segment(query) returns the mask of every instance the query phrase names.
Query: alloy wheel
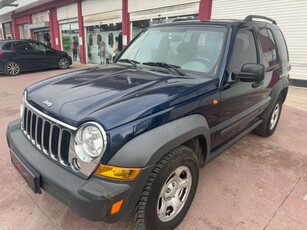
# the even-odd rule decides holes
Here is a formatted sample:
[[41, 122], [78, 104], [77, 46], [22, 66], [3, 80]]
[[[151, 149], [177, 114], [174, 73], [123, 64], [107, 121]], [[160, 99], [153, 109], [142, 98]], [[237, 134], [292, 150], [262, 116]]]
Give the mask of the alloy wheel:
[[60, 58], [59, 62], [58, 63], [59, 68], [62, 69], [67, 69], [69, 65], [69, 62], [67, 58]]
[[157, 214], [160, 221], [165, 222], [169, 221], [176, 217], [176, 215], [180, 212], [184, 205], [189, 195], [191, 189], [192, 183], [192, 175], [189, 168], [185, 166], [180, 166], [172, 172], [164, 184], [162, 188], [158, 199], [157, 208]]
[[276, 125], [279, 117], [280, 111], [280, 106], [278, 102], [275, 106], [273, 111], [272, 114], [270, 122], [270, 130], [274, 129], [274, 128]]
[[19, 74], [20, 70], [20, 69], [19, 65], [15, 62], [9, 62], [6, 66], [6, 72], [10, 75], [15, 75]]

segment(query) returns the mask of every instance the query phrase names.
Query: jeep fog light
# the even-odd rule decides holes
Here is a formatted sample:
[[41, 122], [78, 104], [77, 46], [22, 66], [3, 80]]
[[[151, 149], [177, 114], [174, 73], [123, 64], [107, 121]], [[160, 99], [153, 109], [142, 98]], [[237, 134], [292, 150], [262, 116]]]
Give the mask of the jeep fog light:
[[127, 180], [131, 180], [135, 179], [138, 175], [140, 171], [140, 169], [138, 168], [125, 168], [107, 165], [104, 165], [100, 164], [95, 173], [96, 174], [105, 177], [114, 179]]
[[75, 137], [75, 151], [80, 160], [81, 160], [85, 162], [90, 162], [94, 160], [99, 156], [104, 153], [104, 152], [106, 148], [106, 135], [102, 127], [98, 124], [94, 122], [90, 122], [83, 124], [78, 130]]

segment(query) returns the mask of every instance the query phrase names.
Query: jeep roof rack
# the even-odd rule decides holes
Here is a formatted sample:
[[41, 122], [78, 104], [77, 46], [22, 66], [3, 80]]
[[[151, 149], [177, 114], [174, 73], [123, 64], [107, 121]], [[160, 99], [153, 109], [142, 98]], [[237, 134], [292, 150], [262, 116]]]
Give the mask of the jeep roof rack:
[[170, 21], [172, 22], [185, 21], [192, 20], [196, 20], [199, 18], [191, 16], [186, 16], [184, 17], [179, 17], [172, 20]]
[[257, 15], [247, 15], [249, 16], [245, 17], [244, 22], [247, 22], [252, 21], [253, 18], [263, 19], [271, 22], [276, 25], [277, 25], [277, 22], [273, 19], [268, 17]]

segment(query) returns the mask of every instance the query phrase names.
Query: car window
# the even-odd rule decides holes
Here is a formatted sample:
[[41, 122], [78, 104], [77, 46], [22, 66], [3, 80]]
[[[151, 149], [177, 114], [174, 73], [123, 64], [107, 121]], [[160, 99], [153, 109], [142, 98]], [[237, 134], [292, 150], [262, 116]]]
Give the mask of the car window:
[[197, 27], [179, 26], [177, 27], [171, 27], [153, 28], [144, 32], [128, 47], [120, 58], [121, 59], [129, 59], [134, 60], [141, 64], [152, 63], [165, 63], [170, 64], [182, 69], [187, 73], [195, 74], [204, 76], [216, 76], [223, 52], [222, 51], [225, 38], [225, 28], [214, 28], [201, 26]]
[[280, 58], [282, 62], [288, 62], [289, 60], [288, 51], [284, 37], [281, 31], [279, 30], [274, 30], [276, 31], [275, 35], [276, 33], [276, 38], [279, 45], [279, 52]]
[[228, 72], [240, 72], [244, 64], [249, 63], [257, 63], [257, 53], [255, 43], [255, 41], [252, 30], [242, 30], [237, 33], [235, 40], [232, 52], [228, 66]]
[[277, 64], [276, 44], [273, 36], [272, 31], [266, 28], [261, 28], [258, 32], [258, 36], [261, 44], [263, 55], [264, 53], [264, 58], [263, 63], [265, 67], [273, 66], [273, 65]]
[[12, 42], [7, 42], [9, 43], [5, 43], [2, 47], [3, 50], [10, 50], [11, 48]]
[[31, 49], [28, 44], [22, 41], [16, 41], [18, 42], [14, 42], [14, 49], [20, 51], [24, 50], [28, 50]]
[[35, 42], [29, 42], [29, 44], [32, 48], [33, 50], [40, 51], [46, 51], [46, 48], [43, 44]]

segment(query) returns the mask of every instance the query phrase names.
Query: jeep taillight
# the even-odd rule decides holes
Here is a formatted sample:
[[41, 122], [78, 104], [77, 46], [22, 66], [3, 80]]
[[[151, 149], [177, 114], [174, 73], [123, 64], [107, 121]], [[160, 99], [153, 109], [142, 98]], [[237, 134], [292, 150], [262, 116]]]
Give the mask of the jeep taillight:
[[0, 58], [3, 54], [3, 52], [0, 52]]

